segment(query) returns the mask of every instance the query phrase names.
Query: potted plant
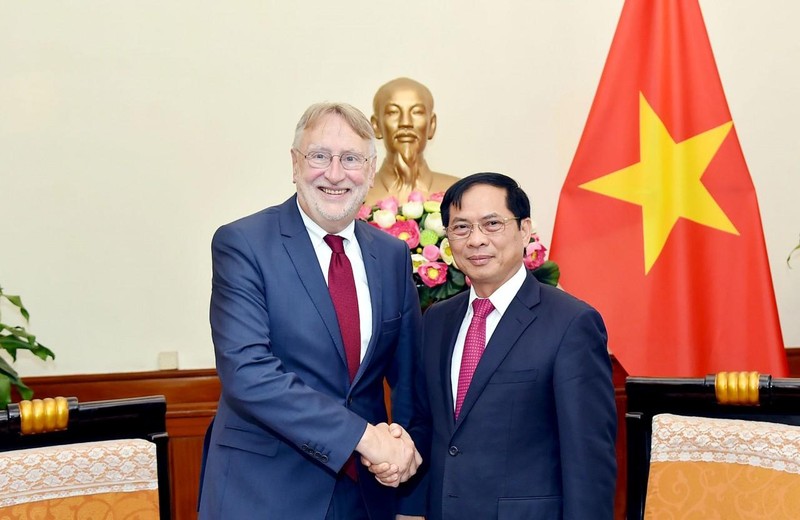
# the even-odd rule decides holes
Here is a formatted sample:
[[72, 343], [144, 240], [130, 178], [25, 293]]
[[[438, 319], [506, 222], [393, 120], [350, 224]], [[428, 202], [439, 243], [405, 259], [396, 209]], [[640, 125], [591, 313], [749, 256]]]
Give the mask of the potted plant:
[[[16, 361], [17, 351], [21, 349], [29, 351], [44, 361], [48, 358], [54, 359], [54, 353], [49, 349], [37, 341], [35, 335], [29, 333], [23, 325], [7, 325], [0, 314], [0, 350], [4, 350], [10, 357], [12, 361]], [[34, 392], [25, 385], [17, 373], [3, 356], [0, 356], [0, 409], [4, 408], [11, 400], [11, 384], [15, 387], [22, 399], [30, 399]], [[0, 312], [5, 302], [9, 302], [19, 315], [24, 325], [29, 323], [29, 313], [23, 305], [21, 298], [16, 295], [7, 295], [0, 286]]]

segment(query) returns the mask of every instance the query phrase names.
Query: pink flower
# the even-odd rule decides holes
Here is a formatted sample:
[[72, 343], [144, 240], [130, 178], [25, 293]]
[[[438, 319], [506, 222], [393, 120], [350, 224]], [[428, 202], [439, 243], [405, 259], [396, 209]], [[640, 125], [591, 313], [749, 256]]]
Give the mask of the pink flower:
[[442, 262], [428, 262], [419, 267], [417, 271], [423, 283], [429, 287], [433, 287], [446, 283], [448, 266]]
[[396, 215], [398, 213], [399, 203], [397, 197], [391, 196], [381, 200], [377, 204], [379, 209], [389, 211]]
[[437, 192], [432, 194], [431, 194], [427, 200], [440, 202], [442, 201], [444, 196], [444, 192]]
[[435, 245], [431, 244], [424, 247], [422, 253], [422, 254], [428, 261], [433, 262], [439, 259], [440, 253], [439, 247]]
[[408, 202], [416, 202], [423, 203], [425, 200], [424, 194], [420, 191], [414, 190], [409, 194], [408, 198]]
[[406, 242], [411, 250], [419, 245], [420, 235], [419, 227], [416, 221], [412, 220], [408, 220], [406, 221], [397, 221], [394, 225], [384, 230], [388, 233]]
[[361, 220], [365, 220], [370, 216], [372, 209], [372, 207], [365, 204], [363, 205], [362, 205], [357, 214], [356, 218]]
[[527, 245], [525, 249], [524, 262], [526, 268], [530, 270], [534, 269], [542, 265], [545, 261], [545, 255], [547, 250], [536, 237], [534, 240]]

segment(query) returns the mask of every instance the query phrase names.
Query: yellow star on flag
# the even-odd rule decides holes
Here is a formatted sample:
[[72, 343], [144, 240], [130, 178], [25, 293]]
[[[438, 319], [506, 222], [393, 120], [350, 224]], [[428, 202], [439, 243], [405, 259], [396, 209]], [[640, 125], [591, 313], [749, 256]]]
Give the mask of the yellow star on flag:
[[738, 231], [700, 180], [703, 174], [732, 127], [732, 121], [696, 135], [680, 143], [674, 141], [664, 124], [640, 92], [639, 115], [640, 162], [580, 185], [584, 189], [642, 206], [645, 275], [649, 272], [661, 253], [672, 230], [680, 217], [725, 232], [738, 235]]

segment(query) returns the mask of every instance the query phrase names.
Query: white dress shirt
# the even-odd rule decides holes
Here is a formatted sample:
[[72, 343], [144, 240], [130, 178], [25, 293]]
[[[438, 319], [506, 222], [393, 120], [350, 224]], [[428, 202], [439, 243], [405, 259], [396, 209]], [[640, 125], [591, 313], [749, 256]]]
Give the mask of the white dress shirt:
[[[488, 297], [495, 309], [486, 317], [486, 341], [487, 345], [498, 324], [511, 302], [522, 286], [527, 275], [524, 265], [520, 265], [519, 270], [507, 281]], [[471, 286], [467, 310], [457, 336], [454, 348], [451, 365], [451, 388], [454, 406], [457, 393], [460, 368], [467, 331], [473, 315], [472, 302], [478, 297]]]
[[[361, 250], [358, 244], [355, 234], [355, 223], [351, 222], [346, 228], [335, 234], [344, 238], [344, 249], [352, 267], [356, 288], [359, 310], [361, 343], [360, 360], [363, 360], [371, 338], [372, 328], [372, 313], [371, 300], [366, 272]], [[324, 277], [327, 285], [328, 279], [328, 272], [332, 253], [331, 249], [324, 240], [325, 235], [330, 234], [323, 229], [308, 216], [304, 212], [298, 202], [298, 208], [321, 268]]]

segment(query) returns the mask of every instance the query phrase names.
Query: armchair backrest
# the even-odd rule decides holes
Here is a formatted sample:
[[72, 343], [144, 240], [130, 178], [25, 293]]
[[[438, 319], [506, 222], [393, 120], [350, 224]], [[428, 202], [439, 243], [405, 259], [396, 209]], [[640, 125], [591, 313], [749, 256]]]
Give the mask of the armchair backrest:
[[[714, 438], [723, 439], [729, 444], [734, 440], [733, 431], [752, 430], [747, 435], [774, 430], [764, 435], [780, 436], [790, 444], [800, 436], [800, 411], [800, 379], [777, 379], [751, 372], [713, 374], [704, 378], [656, 378], [630, 377], [626, 380], [627, 410], [626, 416], [628, 468], [627, 483], [627, 520], [641, 520], [645, 517], [649, 478], [651, 474], [651, 457], [655, 448], [660, 461], [697, 458], [699, 460], [713, 451], [688, 448], [685, 439], [668, 438], [673, 432], [682, 432], [691, 436], [691, 432], [705, 432], [690, 438], [691, 442], [698, 440], [702, 443]], [[773, 422], [791, 426], [787, 429], [783, 427], [769, 428]], [[654, 417], [659, 417], [656, 421], [657, 439], [653, 439]], [[694, 449], [694, 455], [687, 454]]]
[[141, 518], [170, 519], [170, 493], [166, 423], [166, 402], [163, 395], [79, 403], [76, 398], [39, 399], [9, 404], [6, 410], [0, 410], [0, 507], [26, 507], [28, 503], [56, 498], [62, 499], [79, 494], [83, 497], [105, 493], [104, 504], [122, 504], [127, 508], [153, 512], [143, 514]]

